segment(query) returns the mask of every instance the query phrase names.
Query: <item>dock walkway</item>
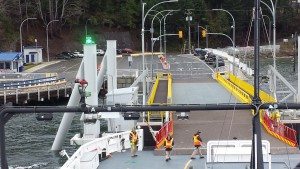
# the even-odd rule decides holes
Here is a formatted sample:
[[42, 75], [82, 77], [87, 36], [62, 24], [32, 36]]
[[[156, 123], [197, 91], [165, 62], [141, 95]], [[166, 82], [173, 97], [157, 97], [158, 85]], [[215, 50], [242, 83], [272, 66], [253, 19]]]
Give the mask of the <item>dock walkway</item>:
[[157, 88], [156, 93], [154, 100], [154, 103], [167, 103], [167, 95], [168, 89], [167, 91], [168, 84], [168, 80], [160, 80]]

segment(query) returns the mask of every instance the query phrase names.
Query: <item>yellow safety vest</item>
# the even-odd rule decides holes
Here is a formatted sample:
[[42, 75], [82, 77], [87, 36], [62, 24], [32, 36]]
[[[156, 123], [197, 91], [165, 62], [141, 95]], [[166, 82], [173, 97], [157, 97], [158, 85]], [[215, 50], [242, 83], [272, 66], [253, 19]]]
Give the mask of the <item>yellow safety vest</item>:
[[172, 148], [173, 146], [172, 147], [173, 142], [173, 138], [170, 140], [165, 139], [166, 143], [165, 148]]
[[137, 143], [138, 137], [137, 133], [135, 134], [131, 132], [130, 134], [131, 136], [131, 141], [130, 139], [131, 143], [137, 144], [135, 143]]
[[198, 138], [199, 135], [195, 135], [193, 136], [194, 146], [201, 146], [201, 142]]

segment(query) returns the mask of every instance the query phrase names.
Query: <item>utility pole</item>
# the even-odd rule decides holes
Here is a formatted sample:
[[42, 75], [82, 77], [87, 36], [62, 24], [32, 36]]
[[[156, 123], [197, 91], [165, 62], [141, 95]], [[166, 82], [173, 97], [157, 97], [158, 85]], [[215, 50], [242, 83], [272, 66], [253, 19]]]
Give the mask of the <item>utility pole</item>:
[[190, 23], [192, 20], [192, 15], [191, 17], [192, 12], [189, 10], [187, 10], [186, 15], [187, 15], [186, 20], [187, 22], [188, 20], [188, 46], [189, 54], [191, 54], [191, 36]]
[[208, 26], [206, 24], [206, 29], [207, 33], [206, 38], [206, 48], [208, 48], [208, 35], [209, 37], [208, 32]]

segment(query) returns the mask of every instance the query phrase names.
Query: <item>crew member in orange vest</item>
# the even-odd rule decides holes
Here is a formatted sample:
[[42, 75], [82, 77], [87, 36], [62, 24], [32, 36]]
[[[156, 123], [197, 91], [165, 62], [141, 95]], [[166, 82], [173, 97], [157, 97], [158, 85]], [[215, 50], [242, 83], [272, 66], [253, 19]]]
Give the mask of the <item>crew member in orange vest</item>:
[[191, 157], [191, 159], [195, 159], [195, 155], [198, 153], [200, 157], [200, 158], [204, 158], [204, 156], [203, 156], [200, 148], [202, 145], [202, 140], [200, 136], [200, 133], [202, 132], [198, 131], [193, 135], [193, 141], [195, 149], [192, 154]]
[[169, 133], [166, 139], [165, 137], [164, 145], [166, 153], [166, 161], [171, 160], [170, 155], [171, 152], [174, 145], [174, 141], [170, 134]]
[[138, 139], [138, 135], [134, 128], [133, 128], [129, 136], [129, 138], [131, 145], [131, 157], [136, 157], [137, 155], [136, 156], [137, 149]]

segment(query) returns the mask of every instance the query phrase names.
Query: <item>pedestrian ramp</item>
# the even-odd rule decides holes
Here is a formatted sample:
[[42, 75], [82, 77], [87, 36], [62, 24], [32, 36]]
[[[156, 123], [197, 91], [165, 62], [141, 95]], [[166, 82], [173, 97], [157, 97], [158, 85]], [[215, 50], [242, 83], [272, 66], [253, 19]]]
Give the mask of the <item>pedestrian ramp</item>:
[[[172, 75], [168, 73], [158, 73], [156, 76], [156, 78], [155, 83], [154, 83], [150, 94], [147, 103], [147, 105], [157, 105], [168, 104], [172, 104]], [[148, 122], [159, 121], [164, 122], [166, 114], [166, 112], [164, 111], [148, 111], [147, 114], [147, 120]]]
[[[139, 122], [138, 125], [139, 125], [146, 131], [145, 134], [145, 146], [148, 147], [153, 147], [157, 148], [161, 146], [163, 144], [163, 140], [167, 137], [168, 134], [173, 134], [173, 125], [172, 112], [168, 111], [148, 111], [144, 120], [144, 122]], [[157, 73], [155, 81], [152, 87], [152, 89], [150, 94], [148, 98], [147, 105], [161, 105], [172, 104], [172, 75], [169, 73]]]

